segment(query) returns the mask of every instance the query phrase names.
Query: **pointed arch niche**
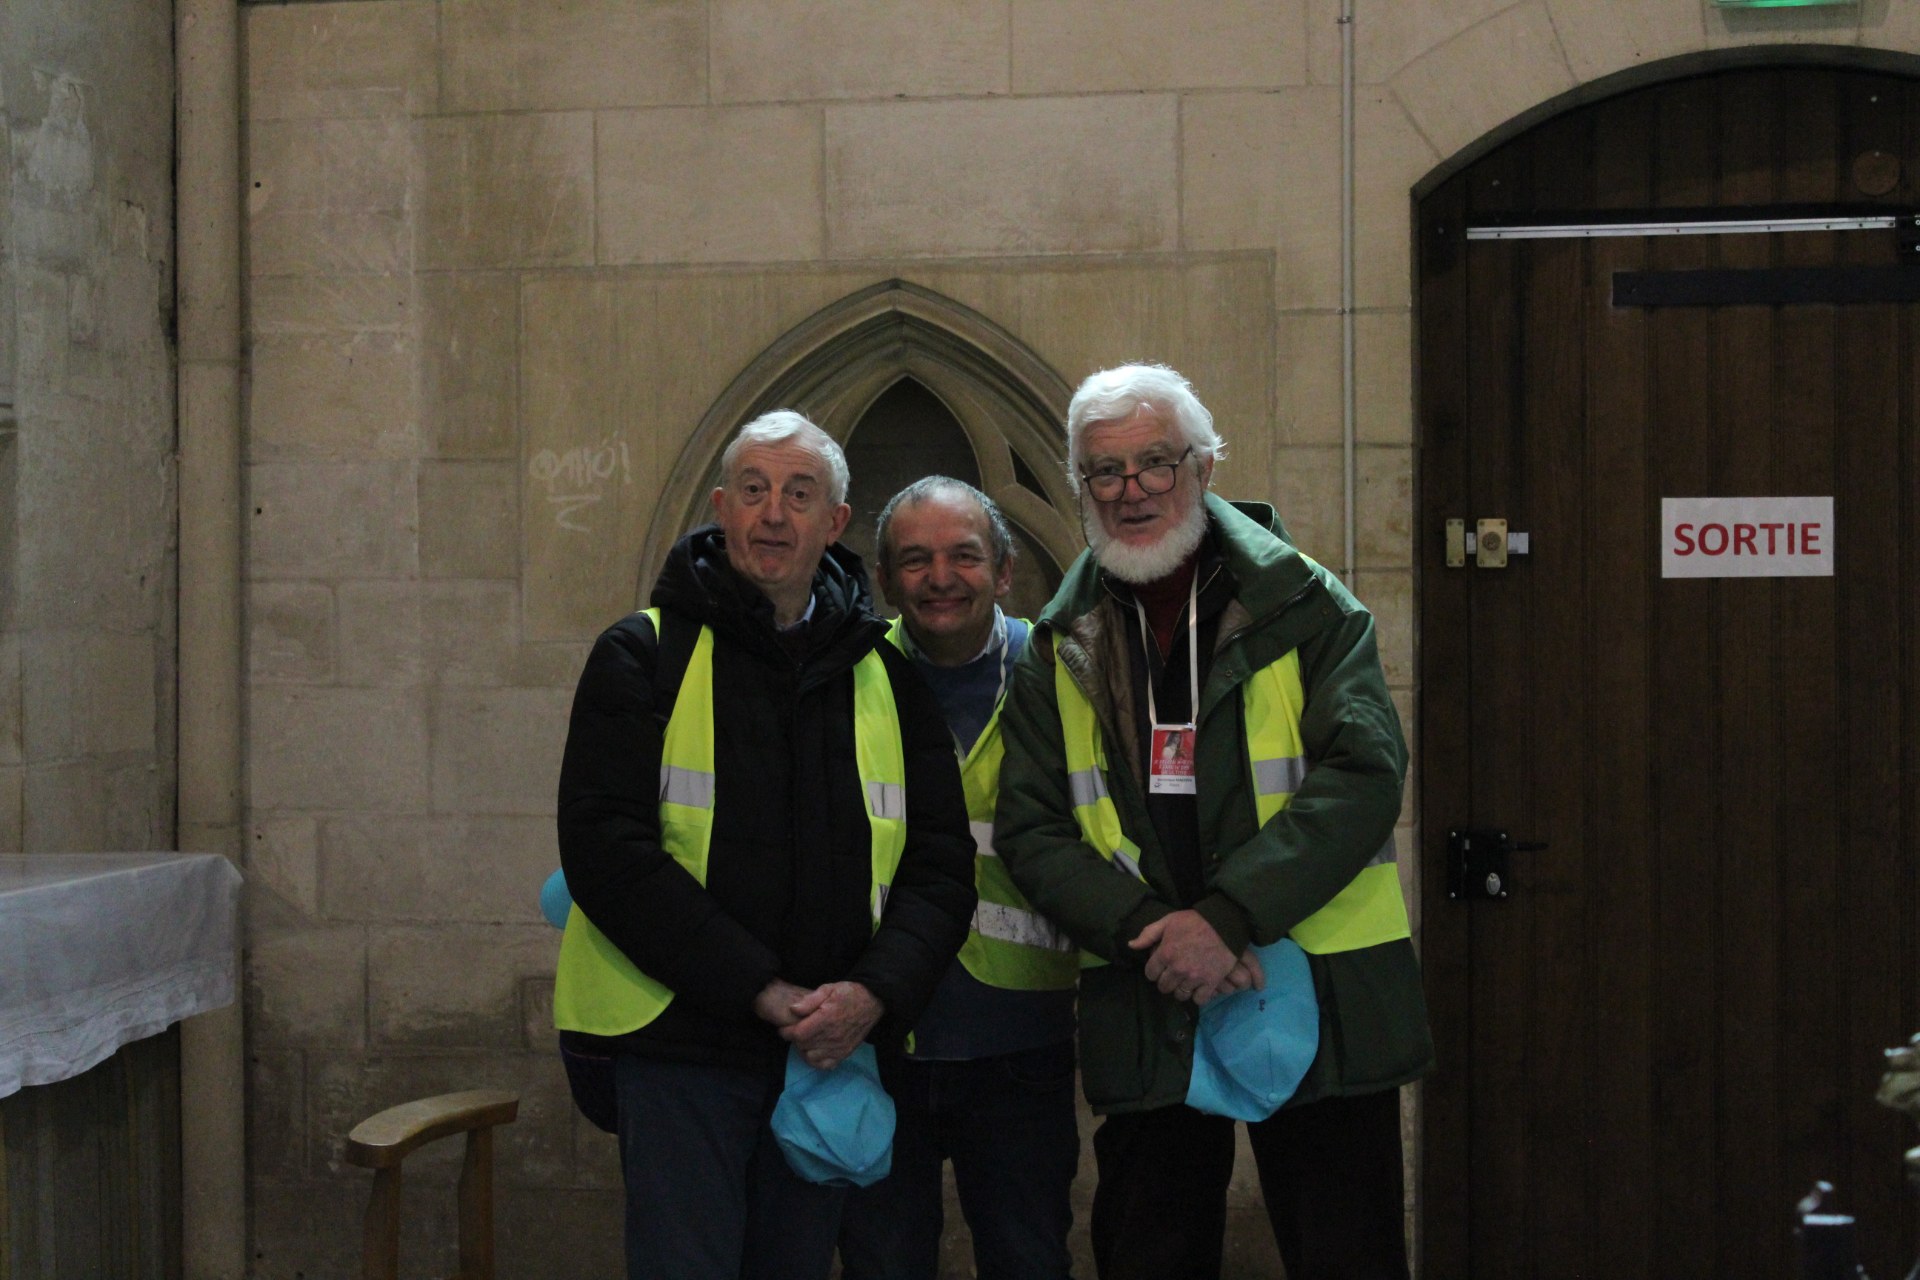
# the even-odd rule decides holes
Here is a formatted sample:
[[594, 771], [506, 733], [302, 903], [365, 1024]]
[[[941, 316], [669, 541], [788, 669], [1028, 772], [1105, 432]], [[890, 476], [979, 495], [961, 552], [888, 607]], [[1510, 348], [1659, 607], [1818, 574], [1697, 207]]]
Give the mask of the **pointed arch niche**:
[[[1072, 388], [1055, 371], [1008, 331], [968, 306], [897, 278], [856, 292], [817, 312], [776, 341], [749, 365], [707, 411], [673, 468], [648, 530], [636, 591], [643, 603], [668, 549], [683, 532], [710, 519], [708, 496], [719, 481], [721, 454], [737, 427], [764, 412], [787, 407], [805, 415], [847, 448], [855, 480], [849, 499], [856, 506], [847, 541], [868, 557], [875, 509], [900, 483], [944, 469], [976, 484], [996, 501], [1015, 529], [1024, 559], [1014, 604], [1031, 612], [1083, 547], [1064, 470], [1064, 419]], [[902, 458], [917, 439], [925, 444], [923, 467], [905, 476]], [[863, 462], [880, 486], [862, 484]]]

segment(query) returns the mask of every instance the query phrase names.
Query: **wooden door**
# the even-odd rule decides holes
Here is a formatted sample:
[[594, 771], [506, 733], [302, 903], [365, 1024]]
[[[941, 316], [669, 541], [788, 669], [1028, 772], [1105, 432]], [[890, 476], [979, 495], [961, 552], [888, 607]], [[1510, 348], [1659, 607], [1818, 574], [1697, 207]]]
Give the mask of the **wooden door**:
[[[1587, 211], [1840, 203], [1920, 210], [1920, 87], [1905, 79], [1836, 70], [1771, 68], [1720, 73], [1634, 92], [1558, 117], [1491, 153], [1426, 197], [1419, 208], [1420, 823], [1423, 834], [1423, 954], [1441, 1064], [1424, 1091], [1423, 1252], [1427, 1277], [1788, 1276], [1792, 1206], [1818, 1177], [1838, 1184], [1840, 1208], [1859, 1215], [1863, 1261], [1875, 1277], [1901, 1276], [1914, 1257], [1916, 1214], [1899, 1162], [1913, 1126], [1873, 1102], [1882, 1051], [1920, 1028], [1920, 768], [1920, 359], [1920, 306], [1905, 304], [1615, 306], [1615, 272], [1897, 263], [1894, 231], [1467, 240], [1465, 228], [1494, 221], [1580, 221]], [[1835, 577], [1662, 580], [1659, 553], [1661, 497], [1805, 495], [1834, 497]], [[1450, 900], [1445, 872], [1450, 828], [1499, 828], [1547, 847], [1516, 854], [1506, 900]], [[1504, 516], [1532, 545], [1504, 569], [1446, 567], [1443, 521]]]

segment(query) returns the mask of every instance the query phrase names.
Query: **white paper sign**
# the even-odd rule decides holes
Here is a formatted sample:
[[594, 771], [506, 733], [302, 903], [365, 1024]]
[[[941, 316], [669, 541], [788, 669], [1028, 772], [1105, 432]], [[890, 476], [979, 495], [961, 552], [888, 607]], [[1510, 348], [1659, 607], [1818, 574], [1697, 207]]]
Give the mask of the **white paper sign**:
[[1829, 497], [1669, 498], [1662, 499], [1662, 577], [1778, 577], [1831, 576], [1833, 572], [1833, 499]]

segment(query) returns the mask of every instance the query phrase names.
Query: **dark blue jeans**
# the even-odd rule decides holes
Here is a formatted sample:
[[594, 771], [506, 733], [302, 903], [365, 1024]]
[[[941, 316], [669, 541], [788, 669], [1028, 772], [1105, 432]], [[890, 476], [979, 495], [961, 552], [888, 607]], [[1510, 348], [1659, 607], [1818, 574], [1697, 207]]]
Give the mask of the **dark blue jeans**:
[[825, 1280], [829, 1273], [845, 1190], [808, 1183], [791, 1172], [767, 1124], [784, 1083], [783, 1063], [754, 1071], [659, 1061], [619, 1052], [614, 1059], [619, 1136], [626, 1195], [625, 1241], [628, 1280]]
[[962, 1211], [972, 1236], [978, 1280], [1062, 1280], [1071, 1274], [1067, 1238], [1071, 1223], [1070, 1187], [1080, 1155], [1074, 1103], [1074, 1056], [1070, 1040], [1055, 1045], [977, 1061], [883, 1061], [882, 1076], [898, 1115], [891, 1176], [872, 1187], [850, 1193], [839, 1239], [844, 1280], [930, 1280], [938, 1274], [943, 1217], [942, 1161], [951, 1158]]

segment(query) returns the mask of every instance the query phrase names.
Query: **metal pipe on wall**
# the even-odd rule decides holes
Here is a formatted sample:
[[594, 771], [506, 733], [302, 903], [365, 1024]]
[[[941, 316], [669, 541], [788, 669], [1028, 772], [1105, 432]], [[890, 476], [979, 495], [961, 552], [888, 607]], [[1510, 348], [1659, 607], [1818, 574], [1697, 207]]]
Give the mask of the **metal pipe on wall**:
[[[178, 0], [176, 10], [177, 169], [175, 190], [178, 347], [177, 434], [179, 476], [178, 845], [183, 850], [216, 852], [240, 862], [242, 715], [240, 590], [242, 482], [241, 224], [239, 22], [236, 0]], [[184, 1273], [188, 1280], [241, 1280], [246, 1270], [243, 992], [232, 1006], [182, 1023], [181, 1090]]]
[[1341, 290], [1343, 502], [1343, 580], [1350, 590], [1353, 586], [1357, 564], [1357, 491], [1356, 446], [1357, 424], [1355, 288], [1355, 65], [1353, 0], [1342, 0], [1338, 21], [1341, 38]]

